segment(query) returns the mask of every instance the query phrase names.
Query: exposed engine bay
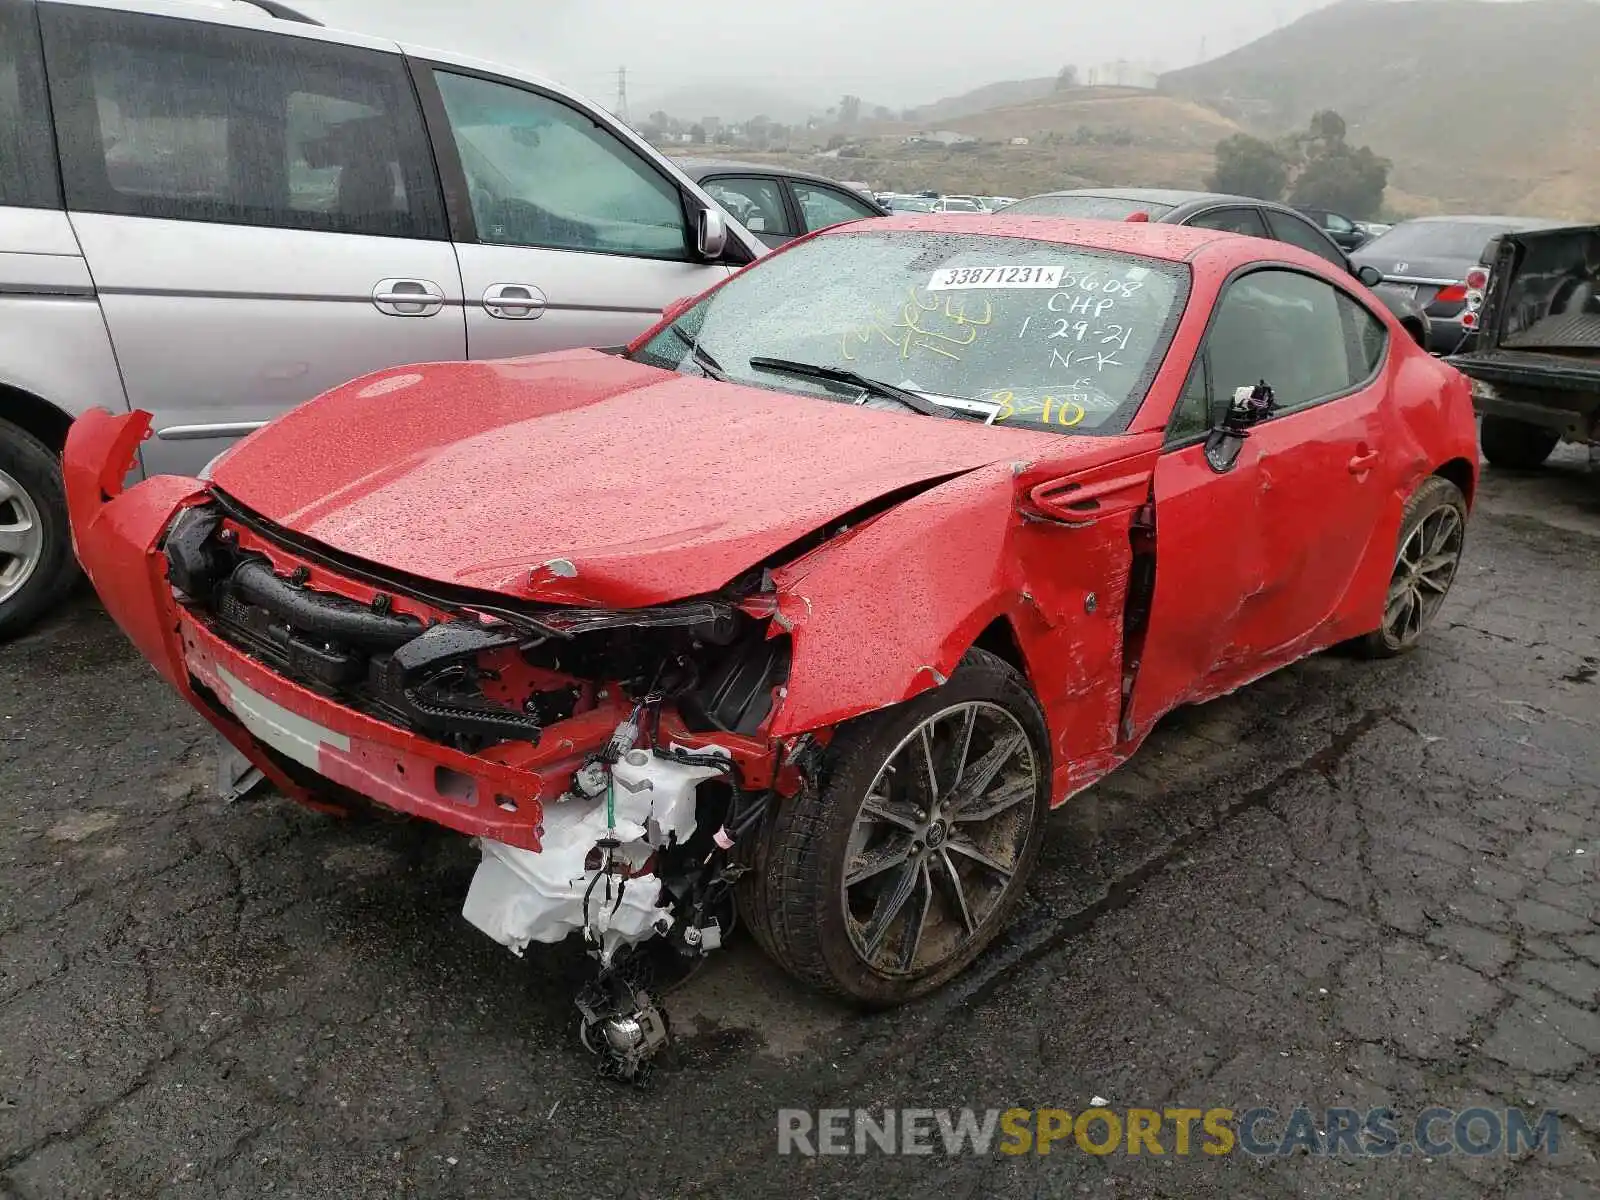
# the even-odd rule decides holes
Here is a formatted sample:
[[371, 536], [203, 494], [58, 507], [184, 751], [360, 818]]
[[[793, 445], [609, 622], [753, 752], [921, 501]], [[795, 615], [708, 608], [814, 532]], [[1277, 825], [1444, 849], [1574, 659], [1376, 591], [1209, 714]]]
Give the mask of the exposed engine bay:
[[[396, 728], [504, 768], [531, 754], [557, 759], [564, 788], [541, 796], [535, 848], [477, 836], [481, 858], [463, 906], [465, 920], [520, 956], [530, 943], [555, 943], [577, 933], [598, 966], [596, 977], [577, 997], [582, 1039], [609, 1076], [642, 1083], [669, 1036], [655, 987], [684, 975], [722, 944], [734, 924], [733, 886], [743, 870], [734, 849], [760, 823], [776, 793], [780, 747], [760, 737], [789, 671], [789, 641], [763, 601], [760, 571], [719, 595], [634, 611], [472, 602], [475, 597], [425, 595], [401, 581], [366, 579], [349, 563], [325, 563], [221, 497], [184, 513], [169, 530], [164, 547], [169, 581], [185, 608], [218, 639], [300, 687]], [[320, 761], [250, 718], [236, 694], [231, 709], [292, 777], [325, 789]], [[488, 801], [474, 779], [435, 768], [438, 790], [471, 810]], [[496, 791], [494, 805], [517, 813], [519, 797]], [[752, 753], [767, 768], [746, 779]]]

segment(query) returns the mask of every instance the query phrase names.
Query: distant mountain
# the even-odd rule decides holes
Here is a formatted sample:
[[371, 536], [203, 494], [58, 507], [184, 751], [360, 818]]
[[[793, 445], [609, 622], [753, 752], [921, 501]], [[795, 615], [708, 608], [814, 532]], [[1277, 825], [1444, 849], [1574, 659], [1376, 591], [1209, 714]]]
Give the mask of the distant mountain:
[[1316, 110], [1333, 108], [1346, 119], [1350, 138], [1393, 160], [1391, 203], [1406, 197], [1444, 210], [1580, 217], [1600, 216], [1600, 71], [1595, 68], [1600, 39], [1600, 5], [1588, 0], [1527, 0], [1521, 3], [1445, 0], [1343, 0], [1212, 61], [1161, 76], [1161, 91], [1207, 104], [1258, 133], [1276, 134], [1301, 127]]
[[635, 99], [629, 105], [635, 120], [640, 120], [649, 112], [660, 110], [679, 120], [693, 122], [709, 116], [728, 122], [742, 122], [760, 114], [787, 125], [802, 122], [814, 115], [821, 115], [838, 98], [821, 104], [763, 88], [727, 83], [707, 83], [688, 86], [658, 96]]
[[925, 126], [954, 120], [998, 108], [1029, 103], [1047, 96], [1055, 89], [1056, 77], [1052, 77], [996, 82], [953, 97], [946, 98], [913, 110], [912, 115], [915, 123]]

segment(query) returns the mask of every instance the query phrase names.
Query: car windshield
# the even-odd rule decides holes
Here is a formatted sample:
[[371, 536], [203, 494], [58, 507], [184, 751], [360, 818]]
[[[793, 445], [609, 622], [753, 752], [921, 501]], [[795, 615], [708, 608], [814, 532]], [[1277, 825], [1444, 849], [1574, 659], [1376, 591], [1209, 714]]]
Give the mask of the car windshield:
[[1507, 226], [1482, 222], [1415, 221], [1396, 225], [1361, 249], [1365, 257], [1388, 255], [1397, 258], [1450, 258], [1476, 261], [1484, 251], [1489, 241], [1507, 230]]
[[892, 210], [898, 212], [921, 213], [932, 213], [935, 201], [916, 197], [896, 197], [889, 203]]
[[[637, 351], [638, 360], [684, 373], [722, 375], [735, 382], [832, 400], [865, 401], [862, 391], [794, 374], [792, 363], [854, 374], [921, 394], [956, 414], [987, 416], [997, 423], [1061, 431], [1116, 434], [1126, 427], [1159, 366], [1189, 295], [1189, 270], [1182, 264], [1031, 239], [915, 231], [873, 232], [824, 236], [767, 258], [701, 300]], [[787, 360], [792, 369], [760, 365], [763, 358]]]
[[979, 212], [983, 211], [980, 205], [971, 200], [951, 198], [944, 201], [945, 211], [950, 212]]
[[1009, 215], [1029, 215], [1121, 220], [1137, 212], [1144, 212], [1153, 220], [1158, 220], [1173, 209], [1171, 205], [1113, 197], [1088, 195], [1052, 195], [1046, 194], [1023, 199], [1006, 207], [1005, 212]]

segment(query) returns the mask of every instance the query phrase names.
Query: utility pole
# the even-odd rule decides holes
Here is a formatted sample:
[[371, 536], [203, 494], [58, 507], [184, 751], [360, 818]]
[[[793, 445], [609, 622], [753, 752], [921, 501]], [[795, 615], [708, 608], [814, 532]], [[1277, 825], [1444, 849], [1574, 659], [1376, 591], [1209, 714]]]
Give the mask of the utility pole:
[[626, 76], [626, 66], [619, 66], [617, 73], [617, 84], [615, 116], [625, 123], [629, 123]]

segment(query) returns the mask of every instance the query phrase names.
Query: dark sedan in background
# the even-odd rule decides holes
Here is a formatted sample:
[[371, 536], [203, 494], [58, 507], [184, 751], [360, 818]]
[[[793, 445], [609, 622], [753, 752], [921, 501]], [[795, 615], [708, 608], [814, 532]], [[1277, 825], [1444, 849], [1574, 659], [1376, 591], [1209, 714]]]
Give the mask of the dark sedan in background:
[[1403, 297], [1422, 307], [1428, 316], [1430, 332], [1429, 350], [1437, 354], [1451, 354], [1463, 349], [1469, 330], [1462, 320], [1469, 303], [1468, 272], [1488, 263], [1491, 245], [1501, 234], [1557, 227], [1562, 222], [1515, 216], [1465, 215], [1418, 218], [1397, 224], [1350, 256], [1357, 269], [1372, 268], [1382, 279], [1373, 288], [1381, 297]]
[[689, 159], [676, 164], [764, 244], [775, 248], [801, 235], [828, 226], [862, 218], [888, 215], [888, 211], [873, 199], [824, 176], [766, 164]]
[[1347, 252], [1353, 252], [1371, 240], [1371, 236], [1359, 227], [1356, 222], [1340, 213], [1318, 207], [1301, 207], [1300, 211], [1314, 222], [1338, 245]]
[[[1306, 250], [1355, 274], [1358, 266], [1326, 232], [1293, 208], [1274, 202], [1229, 194], [1168, 189], [1131, 188], [1054, 191], [1023, 199], [1001, 210], [1008, 215], [1028, 215], [1123, 220], [1144, 220], [1220, 230], [1289, 243]], [[1420, 344], [1433, 350], [1428, 318], [1420, 304], [1402, 291], [1384, 288], [1375, 292]]]

